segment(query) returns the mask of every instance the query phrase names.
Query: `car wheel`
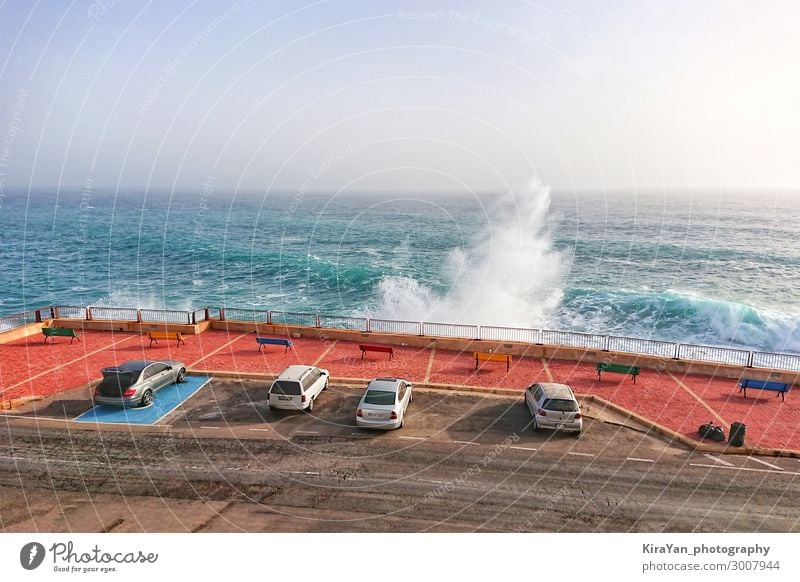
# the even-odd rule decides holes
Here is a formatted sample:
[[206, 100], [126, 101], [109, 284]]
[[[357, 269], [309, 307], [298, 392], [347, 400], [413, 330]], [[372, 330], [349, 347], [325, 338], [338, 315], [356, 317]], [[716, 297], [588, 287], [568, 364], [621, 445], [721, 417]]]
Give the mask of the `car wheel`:
[[576, 431], [572, 433], [575, 438], [580, 438], [582, 431]]
[[314, 404], [314, 398], [310, 398], [309, 403], [306, 409], [305, 408], [306, 412], [312, 412]]
[[152, 405], [153, 397], [153, 392], [149, 389], [144, 392], [144, 393], [141, 399], [140, 404], [141, 407], [145, 407], [150, 405], [151, 403]]
[[534, 432], [538, 432], [539, 430], [538, 422], [536, 417], [534, 414], [533, 419], [533, 430]]
[[185, 382], [186, 374], [186, 370], [185, 368], [181, 368], [178, 373], [176, 381], [177, 383], [181, 383]]
[[404, 426], [404, 418], [403, 418], [400, 423], [399, 428], [401, 428], [401, 430]]
[[324, 391], [328, 389], [328, 384], [329, 382], [326, 378], [326, 381], [322, 390]]

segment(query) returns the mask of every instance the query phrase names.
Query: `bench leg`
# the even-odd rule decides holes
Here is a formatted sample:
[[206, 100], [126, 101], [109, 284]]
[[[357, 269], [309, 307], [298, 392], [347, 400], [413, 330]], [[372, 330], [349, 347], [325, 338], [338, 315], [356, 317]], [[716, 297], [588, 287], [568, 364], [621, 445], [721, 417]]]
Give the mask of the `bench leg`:
[[289, 348], [288, 344], [286, 347], [285, 345], [285, 353], [287, 353]]
[[636, 382], [637, 376], [635, 375], [633, 375], [633, 382], [635, 386]]
[[262, 352], [263, 345], [264, 344], [259, 344], [258, 350], [260, 354], [261, 350]]
[[150, 339], [150, 347], [152, 348], [154, 342], [157, 343], [158, 343], [158, 340], [156, 339]]
[[598, 381], [601, 381], [601, 373], [602, 372], [598, 371]]
[[507, 358], [507, 372], [510, 371], [510, 360], [511, 359]]

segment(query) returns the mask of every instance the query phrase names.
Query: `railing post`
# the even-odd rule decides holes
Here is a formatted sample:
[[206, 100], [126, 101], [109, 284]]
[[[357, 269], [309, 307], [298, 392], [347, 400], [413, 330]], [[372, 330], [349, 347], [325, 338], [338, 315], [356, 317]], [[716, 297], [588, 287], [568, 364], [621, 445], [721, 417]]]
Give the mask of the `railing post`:
[[315, 326], [316, 328], [320, 328], [321, 326], [321, 322], [320, 317], [319, 315], [315, 315]]
[[751, 368], [753, 368], [754, 353], [749, 351], [748, 355], [746, 367]]
[[58, 316], [56, 315], [58, 312], [58, 307], [51, 306], [50, 308], [51, 318], [55, 318]]
[[141, 323], [142, 321], [141, 309], [137, 309], [136, 312], [136, 321], [137, 323]]
[[189, 320], [189, 324], [193, 325], [196, 324], [196, 316], [194, 311], [189, 311], [191, 312], [187, 312], [188, 320]]
[[419, 334], [420, 336], [424, 336], [424, 322], [420, 322], [419, 325]]
[[37, 323], [41, 323], [42, 321], [41, 312], [38, 308], [35, 312], [35, 322]]
[[366, 332], [370, 332], [371, 330], [370, 318], [366, 318], [365, 326], [365, 330]]
[[675, 344], [675, 350], [674, 354], [673, 359], [679, 360], [680, 358], [680, 344]]
[[210, 313], [209, 308], [207, 305], [204, 309], [204, 316], [206, 321], [209, 321], [210, 319]]
[[220, 307], [220, 315], [219, 320], [221, 321], [225, 321], [225, 308]]
[[89, 321], [93, 320], [92, 319], [92, 309], [91, 307], [87, 307], [85, 311], [85, 319]]
[[608, 336], [604, 336], [603, 345], [603, 351], [607, 352], [611, 351], [609, 349], [609, 345], [610, 337]]

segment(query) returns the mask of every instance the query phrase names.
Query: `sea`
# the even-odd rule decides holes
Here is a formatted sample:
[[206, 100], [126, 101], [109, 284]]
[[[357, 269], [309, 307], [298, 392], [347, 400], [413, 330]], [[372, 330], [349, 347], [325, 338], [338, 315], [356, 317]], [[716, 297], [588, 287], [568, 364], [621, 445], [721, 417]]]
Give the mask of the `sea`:
[[681, 191], [677, 192], [556, 192], [535, 181], [515, 191], [449, 194], [375, 194], [340, 192], [225, 193], [208, 186], [197, 192], [161, 193], [109, 190], [6, 192], [0, 200], [0, 316], [53, 304], [182, 309], [216, 306], [435, 322], [447, 322], [584, 332], [800, 354], [800, 194], [788, 192]]

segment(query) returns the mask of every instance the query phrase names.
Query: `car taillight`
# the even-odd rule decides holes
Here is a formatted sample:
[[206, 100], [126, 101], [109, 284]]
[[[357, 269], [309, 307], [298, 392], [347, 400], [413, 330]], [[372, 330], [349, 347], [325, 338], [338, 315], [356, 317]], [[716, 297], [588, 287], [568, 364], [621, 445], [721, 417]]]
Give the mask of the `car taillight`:
[[543, 416], [547, 416], [546, 410], [542, 409], [540, 411], [539, 409], [538, 415]]
[[124, 397], [129, 397], [134, 395], [136, 391], [136, 389], [127, 389], [129, 390], [125, 390], [122, 395]]
[[306, 395], [304, 394], [302, 395], [301, 396], [301, 402], [306, 402]]
[[574, 416], [575, 421], [576, 420], [581, 419], [581, 415], [580, 413], [576, 413]]
[[363, 413], [362, 409], [358, 409], [357, 412], [357, 417], [363, 417]]
[[398, 417], [396, 412], [395, 411], [391, 411], [390, 415], [390, 419], [392, 420], [396, 420]]

